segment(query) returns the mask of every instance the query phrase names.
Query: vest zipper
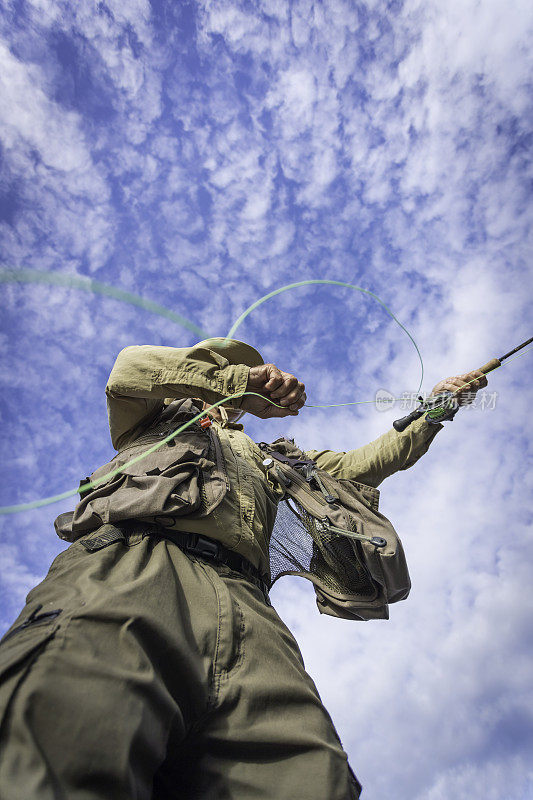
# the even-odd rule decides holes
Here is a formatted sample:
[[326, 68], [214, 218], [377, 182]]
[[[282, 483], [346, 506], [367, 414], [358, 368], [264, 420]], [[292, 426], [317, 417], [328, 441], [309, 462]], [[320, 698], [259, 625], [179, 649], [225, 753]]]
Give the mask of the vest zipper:
[[231, 488], [230, 482], [227, 473], [223, 451], [221, 442], [218, 433], [213, 431], [211, 426], [205, 430], [213, 446], [215, 453], [215, 459], [217, 467], [222, 473], [224, 477], [226, 488], [226, 492], [229, 492]]

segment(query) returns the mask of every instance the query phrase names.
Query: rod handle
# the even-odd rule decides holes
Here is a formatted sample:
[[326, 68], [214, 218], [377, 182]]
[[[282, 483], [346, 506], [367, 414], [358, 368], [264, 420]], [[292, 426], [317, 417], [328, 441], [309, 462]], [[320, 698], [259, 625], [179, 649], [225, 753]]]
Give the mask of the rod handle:
[[399, 432], [403, 432], [410, 424], [421, 416], [424, 412], [418, 409], [416, 409], [409, 414], [401, 418], [394, 421], [393, 424], [394, 429]]
[[483, 366], [478, 369], [484, 374], [486, 374], [491, 371], [501, 366], [501, 361], [497, 358], [493, 358]]

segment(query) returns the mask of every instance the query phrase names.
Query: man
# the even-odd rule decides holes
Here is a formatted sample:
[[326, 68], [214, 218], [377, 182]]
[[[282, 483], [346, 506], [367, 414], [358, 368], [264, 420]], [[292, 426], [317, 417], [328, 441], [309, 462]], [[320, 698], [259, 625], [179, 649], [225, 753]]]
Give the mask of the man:
[[[29, 593], [26, 606], [0, 645], [0, 796], [5, 800], [141, 800], [186, 799], [351, 800], [361, 792], [332, 723], [304, 666], [297, 644], [269, 602], [269, 546], [279, 495], [264, 466], [264, 454], [236, 420], [245, 411], [261, 418], [296, 416], [306, 401], [305, 387], [296, 377], [264, 362], [254, 347], [232, 340], [210, 339], [189, 348], [146, 346], [125, 348], [117, 358], [106, 389], [111, 437], [118, 456], [91, 476], [99, 484], [82, 494], [74, 512], [56, 519], [56, 531], [73, 544], [55, 559], [45, 580]], [[392, 429], [370, 444], [344, 453], [310, 451], [307, 455], [336, 477], [351, 478], [374, 487], [395, 471], [408, 468], [421, 457], [442, 425], [430, 425], [422, 417], [401, 434]], [[230, 395], [238, 396], [147, 455], [146, 451], [204, 408]], [[469, 396], [487, 383], [484, 375], [473, 373], [443, 380], [432, 391], [459, 390], [470, 378]]]

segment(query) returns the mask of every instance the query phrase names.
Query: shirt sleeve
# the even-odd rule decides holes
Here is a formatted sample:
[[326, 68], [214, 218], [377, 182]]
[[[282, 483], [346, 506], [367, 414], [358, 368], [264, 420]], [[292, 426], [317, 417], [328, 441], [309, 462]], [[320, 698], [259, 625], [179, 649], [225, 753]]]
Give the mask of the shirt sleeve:
[[[108, 415], [112, 444], [117, 451], [133, 439], [157, 417], [163, 408], [165, 399], [198, 398], [211, 404], [229, 395], [246, 391], [249, 369], [246, 365], [233, 365], [223, 356], [205, 347], [176, 348], [162, 346], [140, 345], [127, 347], [120, 352], [112, 369], [106, 388]], [[231, 401], [231, 406], [240, 407], [241, 397]]]
[[367, 445], [345, 452], [309, 450], [306, 454], [316, 462], [318, 467], [325, 470], [338, 479], [354, 480], [375, 488], [386, 478], [398, 471], [408, 469], [427, 451], [431, 443], [443, 425], [429, 423], [421, 416], [402, 432], [391, 429]]

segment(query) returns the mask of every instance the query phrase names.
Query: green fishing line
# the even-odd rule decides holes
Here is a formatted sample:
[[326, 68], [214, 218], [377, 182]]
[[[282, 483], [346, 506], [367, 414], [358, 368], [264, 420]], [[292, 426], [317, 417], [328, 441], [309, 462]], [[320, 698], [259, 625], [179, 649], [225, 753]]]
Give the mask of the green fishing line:
[[[233, 338], [234, 333], [250, 313], [263, 303], [272, 298], [282, 293], [299, 287], [311, 285], [334, 285], [349, 288], [371, 296], [379, 303], [392, 318], [404, 331], [412, 342], [419, 357], [421, 368], [421, 377], [417, 394], [419, 393], [423, 382], [424, 370], [422, 358], [418, 347], [415, 341], [409, 332], [380, 298], [372, 292], [361, 287], [340, 281], [321, 279], [312, 279], [289, 284], [279, 288], [263, 296], [248, 307], [239, 317], [230, 329], [225, 338], [228, 339]], [[316, 407], [327, 407], [325, 406], [313, 406]]]
[[231, 395], [216, 402], [196, 415], [189, 421], [172, 432], [139, 455], [133, 458], [125, 464], [107, 473], [98, 480], [89, 482], [80, 487], [57, 495], [26, 503], [10, 506], [0, 507], [0, 516], [35, 509], [87, 491], [100, 485], [121, 472], [131, 465], [141, 460], [174, 438], [199, 419], [203, 417], [212, 409], [235, 398], [240, 398], [246, 395], [255, 395], [280, 408], [284, 407], [255, 392], [239, 392]]
[[[45, 273], [32, 270], [11, 271], [0, 271], [0, 282], [33, 282], [67, 286], [111, 297], [137, 306], [171, 320], [187, 328], [204, 339], [209, 338], [205, 332], [179, 315], [175, 314], [167, 309], [137, 296], [91, 280], [55, 273]], [[279, 408], [285, 408], [257, 392], [240, 392], [217, 401], [148, 449], [125, 464], [101, 477], [98, 481], [88, 482], [81, 487], [56, 495], [27, 503], [10, 506], [0, 507], [0, 516], [34, 509], [57, 502], [77, 494], [81, 494], [110, 479], [130, 465], [139, 461], [162, 446], [185, 430], [209, 411], [222, 404], [245, 395], [257, 395]], [[412, 336], [382, 301], [373, 293], [360, 287], [342, 282], [326, 280], [308, 280], [284, 286], [264, 296], [246, 309], [232, 327], [225, 338], [231, 338], [239, 326], [252, 311], [267, 300], [283, 292], [302, 286], [316, 284], [338, 285], [356, 290], [374, 297], [405, 332], [412, 341], [420, 359], [422, 374], [418, 394], [423, 380], [423, 364], [420, 352]], [[335, 407], [376, 402], [372, 400], [309, 407]], [[387, 398], [391, 402], [400, 398]]]
[[154, 302], [125, 291], [94, 280], [61, 273], [26, 269], [19, 270], [0, 270], [0, 283], [40, 283], [76, 289], [91, 293], [108, 297], [139, 307], [149, 312], [167, 319], [187, 329], [202, 339], [209, 338], [208, 334], [199, 327], [185, 318]]

